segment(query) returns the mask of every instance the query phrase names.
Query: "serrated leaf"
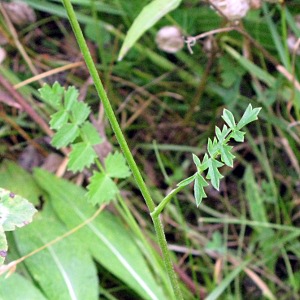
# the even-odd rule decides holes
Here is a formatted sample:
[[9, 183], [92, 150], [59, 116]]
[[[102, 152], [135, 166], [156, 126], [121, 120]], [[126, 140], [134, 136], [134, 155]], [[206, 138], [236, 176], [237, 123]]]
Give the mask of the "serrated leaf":
[[205, 194], [204, 187], [205, 187], [209, 185], [206, 181], [203, 176], [198, 173], [197, 173], [195, 178], [194, 189], [194, 195], [196, 202], [197, 207], [201, 204], [202, 200], [207, 197], [206, 192]]
[[258, 119], [258, 115], [261, 109], [262, 108], [256, 108], [252, 109], [252, 105], [250, 104], [249, 104], [240, 121], [238, 122], [237, 127], [239, 129], [240, 129], [249, 123], [253, 121]]
[[61, 110], [51, 115], [50, 126], [53, 129], [58, 130], [66, 124], [68, 124], [67, 123], [69, 119], [69, 114], [68, 112], [64, 110]]
[[199, 158], [194, 154], [192, 154], [193, 160], [197, 168], [200, 168], [201, 164], [201, 162]]
[[4, 231], [10, 231], [15, 230], [16, 227], [22, 227], [28, 224], [32, 221], [33, 216], [37, 210], [34, 207], [29, 201], [7, 190], [0, 188], [0, 225]]
[[65, 91], [64, 96], [64, 107], [67, 111], [71, 111], [73, 109], [73, 105], [76, 103], [78, 103], [78, 97], [79, 93], [77, 89], [75, 87], [71, 86]]
[[195, 174], [183, 180], [176, 185], [179, 186], [186, 186], [193, 182], [194, 181], [197, 174], [196, 172]]
[[40, 87], [39, 92], [41, 96], [44, 101], [55, 109], [59, 109], [61, 106], [64, 90], [64, 88], [59, 85], [56, 81], [52, 87], [50, 85], [46, 84], [41, 88]]
[[236, 125], [235, 120], [233, 115], [229, 110], [225, 109], [224, 108], [222, 117], [227, 124], [231, 129], [234, 129]]
[[109, 177], [116, 178], [126, 178], [130, 176], [130, 170], [127, 166], [126, 161], [123, 155], [117, 151], [114, 154], [110, 153], [105, 160], [105, 163], [106, 173]]
[[223, 166], [223, 163], [220, 162], [215, 159], [211, 158], [208, 161], [208, 172], [206, 178], [211, 180], [212, 186], [218, 190], [219, 190], [220, 181], [224, 176], [219, 172], [218, 168]]
[[62, 128], [58, 130], [56, 134], [53, 136], [51, 144], [58, 149], [66, 146], [73, 142], [79, 134], [79, 128], [74, 124], [73, 124], [67, 123], [69, 124], [65, 124]]
[[101, 143], [102, 141], [102, 139], [99, 134], [95, 127], [89, 122], [85, 122], [80, 129], [80, 132], [82, 136], [84, 141], [86, 141], [92, 145], [96, 145]]
[[143, 9], [136, 19], [135, 19], [126, 36], [119, 54], [118, 60], [122, 60], [128, 51], [142, 35], [146, 31], [150, 28], [160, 19], [171, 11], [178, 7], [182, 0], [154, 0], [143, 8]]
[[222, 147], [220, 147], [221, 160], [228, 166], [233, 167], [233, 160], [235, 157], [231, 152], [231, 151], [233, 147], [228, 145], [222, 145]]
[[237, 142], [243, 142], [244, 140], [244, 138], [245, 132], [244, 132], [237, 130], [238, 131], [233, 131], [231, 134], [231, 138], [232, 138]]
[[76, 172], [81, 171], [86, 167], [90, 167], [91, 164], [94, 163], [94, 159], [98, 156], [97, 155], [91, 144], [84, 142], [79, 142], [81, 143], [77, 143], [72, 146], [72, 150], [69, 156], [68, 169], [75, 173]]
[[72, 114], [73, 120], [72, 120], [74, 124], [80, 125], [85, 122], [91, 111], [89, 107], [86, 103], [82, 102], [75, 102], [72, 107]]
[[0, 267], [4, 262], [6, 255], [7, 257], [7, 252], [8, 248], [6, 236], [3, 228], [1, 224], [0, 226]]
[[94, 205], [98, 204], [107, 203], [114, 199], [116, 195], [119, 191], [118, 188], [111, 178], [105, 174], [94, 172], [93, 176], [91, 178], [91, 183], [87, 186], [88, 191], [87, 195], [88, 201]]

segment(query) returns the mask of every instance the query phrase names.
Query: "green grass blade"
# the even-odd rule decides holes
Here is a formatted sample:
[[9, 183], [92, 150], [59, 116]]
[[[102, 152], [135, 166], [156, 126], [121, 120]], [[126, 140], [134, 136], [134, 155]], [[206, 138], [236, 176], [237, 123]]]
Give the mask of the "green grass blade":
[[145, 6], [133, 23], [127, 34], [119, 54], [118, 60], [122, 60], [123, 58], [136, 41], [141, 37], [143, 33], [153, 26], [156, 22], [171, 11], [178, 7], [182, 0], [155, 0], [146, 6]]
[[240, 265], [236, 268], [224, 278], [224, 279], [217, 287], [217, 288], [212, 291], [205, 299], [206, 300], [217, 300], [231, 283], [239, 274], [245, 267], [248, 263], [249, 262], [244, 262], [244, 263]]
[[224, 46], [224, 48], [237, 62], [249, 72], [253, 75], [255, 76], [263, 82], [270, 86], [274, 85], [275, 81], [275, 78], [268, 73], [241, 55], [235, 50], [231, 47], [227, 46]]

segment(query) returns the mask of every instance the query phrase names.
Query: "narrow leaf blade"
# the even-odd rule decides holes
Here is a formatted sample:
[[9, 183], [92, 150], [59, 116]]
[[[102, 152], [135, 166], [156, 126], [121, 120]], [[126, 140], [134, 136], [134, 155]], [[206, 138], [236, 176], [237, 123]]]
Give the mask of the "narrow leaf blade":
[[[104, 210], [96, 219], [89, 223], [76, 233], [81, 240], [84, 241], [86, 246], [92, 254], [95, 260], [110, 272], [139, 294], [141, 298], [157, 300], [162, 299], [172, 299], [172, 295], [165, 295], [161, 288], [161, 282], [157, 283], [144, 257], [140, 248], [136, 245], [135, 240], [131, 237], [135, 234], [118, 218]], [[71, 183], [56, 177], [52, 174], [40, 169], [36, 169], [34, 174], [36, 179], [40, 185], [47, 193], [51, 199], [51, 203], [59, 217], [66, 225], [70, 229], [72, 229], [88, 219], [95, 213], [95, 208], [83, 201], [85, 190]], [[166, 272], [161, 268], [160, 275], [166, 278]]]
[[151, 2], [151, 3], [144, 7], [142, 11], [134, 21], [126, 36], [120, 51], [118, 59], [120, 62], [129, 50], [142, 35], [146, 31], [150, 28], [159, 20], [165, 15], [171, 11], [178, 7], [182, 0], [155, 0]]
[[[91, 256], [86, 247], [84, 239], [80, 239], [75, 235], [71, 235], [55, 244], [50, 246], [29, 258], [25, 262], [27, 268], [37, 284], [41, 289], [48, 299], [89, 299], [94, 300], [98, 299], [98, 282], [96, 269]], [[68, 230], [60, 221], [51, 207], [47, 203], [37, 220], [22, 230], [16, 231], [15, 235], [19, 250], [22, 256], [45, 245], [57, 237], [65, 234]]]
[[22, 276], [15, 272], [7, 278], [4, 276], [0, 276], [0, 299], [11, 300], [15, 300], [19, 299], [26, 300], [47, 300], [40, 291], [31, 281], [26, 279]]

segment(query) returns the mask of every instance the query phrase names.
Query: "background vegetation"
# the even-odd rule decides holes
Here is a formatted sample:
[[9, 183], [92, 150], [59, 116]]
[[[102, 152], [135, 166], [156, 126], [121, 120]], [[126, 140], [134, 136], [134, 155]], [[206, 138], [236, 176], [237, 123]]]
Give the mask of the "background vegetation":
[[[245, 143], [235, 146], [236, 159], [233, 168], [224, 167], [222, 171], [226, 176], [221, 182], [219, 192], [209, 187], [205, 190], [209, 197], [196, 209], [192, 187], [184, 189], [164, 211], [162, 219], [185, 299], [299, 299], [300, 283], [300, 217], [299, 116], [300, 112], [299, 75], [299, 59], [289, 50], [287, 41], [290, 34], [300, 36], [295, 17], [300, 13], [298, 0], [278, 4], [264, 3], [262, 8], [250, 11], [240, 26], [249, 36], [236, 31], [220, 33], [201, 40], [193, 47], [193, 55], [186, 47], [174, 54], [168, 54], [158, 49], [155, 40], [156, 33], [163, 25], [177, 25], [185, 36], [192, 36], [226, 26], [226, 22], [203, 1], [187, 0], [148, 31], [128, 53], [122, 61], [118, 61], [119, 51], [126, 32], [147, 1], [141, 0], [72, 0], [105, 87], [134, 155], [143, 171], [143, 175], [155, 199], [162, 199], [177, 183], [195, 172], [191, 152], [199, 156], [206, 152], [207, 139], [214, 135], [215, 126], [223, 127], [221, 116], [223, 108], [229, 109], [239, 118], [250, 102], [255, 107], [261, 106], [260, 120], [249, 125]], [[81, 98], [93, 108], [91, 120], [105, 141], [97, 150], [100, 160], [118, 146], [83, 62], [60, 0], [22, 0], [35, 10], [37, 18], [20, 26], [8, 21], [1, 7], [0, 32], [7, 42], [3, 47], [8, 54], [0, 67], [0, 142], [0, 186], [29, 199], [39, 211], [31, 224], [8, 235], [9, 253], [5, 263], [14, 261], [58, 238], [57, 242], [29, 257], [17, 265], [17, 270], [6, 279], [4, 273], [0, 278], [0, 299], [172, 299], [172, 294], [157, 247], [150, 217], [132, 176], [120, 183], [121, 195], [94, 219], [90, 219], [97, 210], [83, 199], [92, 169], [76, 175], [65, 170], [67, 149], [59, 151], [50, 146], [49, 115], [54, 112], [42, 102], [38, 90], [44, 82], [51, 84], [57, 81], [66, 86], [73, 85], [79, 89]], [[33, 78], [50, 70], [54, 72]], [[75, 228], [74, 234], [64, 235]], [[32, 78], [31, 83], [21, 83]]]

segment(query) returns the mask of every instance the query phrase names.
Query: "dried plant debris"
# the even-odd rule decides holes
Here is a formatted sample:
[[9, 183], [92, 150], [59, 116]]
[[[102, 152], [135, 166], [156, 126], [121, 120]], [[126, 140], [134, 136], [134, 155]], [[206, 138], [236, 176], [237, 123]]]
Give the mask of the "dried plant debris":
[[25, 3], [20, 1], [15, 1], [8, 3], [4, 3], [2, 4], [11, 21], [15, 24], [19, 26], [20, 26], [32, 23], [36, 21], [36, 15], [33, 9]]
[[163, 26], [157, 33], [156, 38], [155, 40], [158, 47], [160, 49], [165, 52], [170, 53], [175, 53], [182, 49], [184, 45], [184, 40], [181, 32], [179, 28], [175, 26]]
[[[291, 31], [288, 35], [287, 43], [288, 47], [292, 54], [293, 53], [295, 52], [298, 55], [300, 55], [300, 39], [292, 32]], [[295, 21], [297, 28], [299, 28], [300, 30], [300, 15], [296, 15], [298, 16], [295, 16]]]
[[236, 21], [241, 19], [246, 16], [246, 15], [250, 8], [250, 1], [248, 0], [238, 0], [240, 1], [234, 0], [211, 0], [210, 2], [219, 13], [225, 17], [230, 21]]
[[219, 14], [226, 18], [227, 19], [232, 22], [235, 22], [240, 20], [246, 16], [246, 15], [250, 9], [257, 9], [261, 7], [262, 3], [262, 2], [277, 3], [282, 3], [285, 1], [283, 0], [209, 0], [212, 5], [213, 9], [217, 10]]

